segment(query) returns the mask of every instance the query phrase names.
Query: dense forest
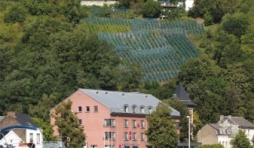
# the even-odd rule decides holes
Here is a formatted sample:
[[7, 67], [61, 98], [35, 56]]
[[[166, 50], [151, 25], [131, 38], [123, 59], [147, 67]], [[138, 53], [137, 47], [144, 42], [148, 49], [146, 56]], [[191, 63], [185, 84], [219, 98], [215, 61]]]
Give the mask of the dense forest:
[[[195, 118], [196, 130], [204, 124], [211, 122], [217, 122], [220, 114], [238, 116], [242, 116], [254, 123], [254, 54], [254, 39], [254, 24], [253, 20], [254, 0], [195, 0], [195, 5], [187, 14], [181, 10], [172, 11], [166, 21], [186, 19], [195, 19], [204, 20], [205, 34], [188, 37], [199, 50], [201, 54], [198, 58], [194, 58], [182, 65], [178, 74], [175, 78], [163, 83], [141, 81], [142, 70], [139, 66], [121, 59], [115, 53], [113, 45], [98, 39], [97, 35], [89, 31], [88, 26], [84, 22], [84, 18], [91, 14], [88, 7], [81, 6], [79, 0], [0, 0], [0, 114], [4, 114], [8, 110], [27, 113], [33, 117], [39, 118], [45, 121], [49, 120], [49, 109], [79, 88], [86, 88], [125, 91], [136, 91], [150, 93], [162, 100], [171, 98], [176, 85], [180, 82], [185, 86], [190, 97], [197, 105], [195, 109]], [[115, 7], [125, 7], [131, 10], [128, 14], [123, 14], [125, 18], [142, 17], [143, 0], [131, 1], [120, 0], [120, 5]], [[112, 17], [119, 17], [105, 12], [99, 16]]]

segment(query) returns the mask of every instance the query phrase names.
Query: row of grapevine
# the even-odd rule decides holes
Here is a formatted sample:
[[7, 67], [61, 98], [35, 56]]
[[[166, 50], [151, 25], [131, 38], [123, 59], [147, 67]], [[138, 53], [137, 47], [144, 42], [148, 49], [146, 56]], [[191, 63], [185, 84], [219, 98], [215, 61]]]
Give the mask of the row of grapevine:
[[176, 75], [179, 70], [180, 65], [187, 61], [189, 59], [195, 57], [199, 55], [198, 51], [196, 49], [183, 33], [172, 33], [160, 31], [156, 30], [157, 31], [149, 31], [144, 31], [133, 32], [123, 33], [113, 33], [109, 34], [103, 33], [98, 35], [100, 39], [105, 40], [111, 43], [116, 47], [115, 49], [119, 56], [130, 61], [138, 64], [142, 67], [145, 74], [146, 74], [143, 80], [148, 81], [154, 81], [154, 80], [162, 82], [168, 80], [172, 78]]
[[[137, 64], [141, 66], [143, 70], [143, 81], [153, 81], [164, 82], [169, 80], [176, 76], [179, 70], [180, 65], [181, 65], [191, 58], [199, 56], [199, 52], [189, 40], [186, 36], [186, 34], [199, 34], [204, 32], [203, 26], [191, 21], [179, 22], [161, 22], [155, 19], [130, 19], [132, 20], [105, 18], [87, 18], [86, 23], [96, 32], [98, 32], [98, 38], [106, 41], [114, 45], [116, 53], [122, 58]], [[120, 26], [126, 29], [120, 29], [115, 26]]]
[[[126, 28], [127, 25], [131, 30], [135, 31], [139, 31], [144, 30], [142, 31], [149, 30], [163, 30], [168, 32], [183, 33], [187, 34], [192, 35], [200, 34], [204, 32], [204, 26], [201, 24], [196, 23], [198, 22], [192, 21], [179, 21], [161, 22], [156, 19], [133, 19], [113, 18], [107, 18], [93, 17], [89, 17], [91, 18], [86, 18], [85, 21], [88, 25], [118, 25]], [[95, 31], [98, 33], [97, 29], [92, 30]]]

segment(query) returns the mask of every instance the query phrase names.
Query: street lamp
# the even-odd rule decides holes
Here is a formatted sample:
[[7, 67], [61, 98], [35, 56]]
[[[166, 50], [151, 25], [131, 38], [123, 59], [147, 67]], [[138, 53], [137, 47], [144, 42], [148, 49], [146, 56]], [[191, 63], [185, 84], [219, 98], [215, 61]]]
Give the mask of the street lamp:
[[188, 148], [190, 148], [190, 116], [187, 116], [188, 122]]

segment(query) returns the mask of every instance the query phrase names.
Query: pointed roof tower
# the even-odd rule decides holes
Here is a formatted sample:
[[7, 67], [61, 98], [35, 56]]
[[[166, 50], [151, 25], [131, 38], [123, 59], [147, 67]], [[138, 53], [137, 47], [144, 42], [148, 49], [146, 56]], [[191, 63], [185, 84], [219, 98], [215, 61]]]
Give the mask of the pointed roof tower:
[[193, 102], [192, 102], [183, 86], [181, 83], [182, 82], [180, 82], [174, 92], [174, 97], [178, 97], [180, 100], [181, 101], [186, 105], [189, 107], [193, 107], [197, 105]]

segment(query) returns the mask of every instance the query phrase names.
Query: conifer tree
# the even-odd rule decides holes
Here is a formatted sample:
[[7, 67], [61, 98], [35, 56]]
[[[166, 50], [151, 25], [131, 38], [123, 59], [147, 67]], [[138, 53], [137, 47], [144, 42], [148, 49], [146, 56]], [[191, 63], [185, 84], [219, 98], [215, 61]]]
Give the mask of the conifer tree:
[[239, 132], [234, 138], [233, 140], [232, 138], [231, 145], [232, 143], [232, 148], [253, 148], [253, 146], [251, 146], [251, 144], [249, 140], [246, 136], [244, 132], [245, 131], [239, 130]]

